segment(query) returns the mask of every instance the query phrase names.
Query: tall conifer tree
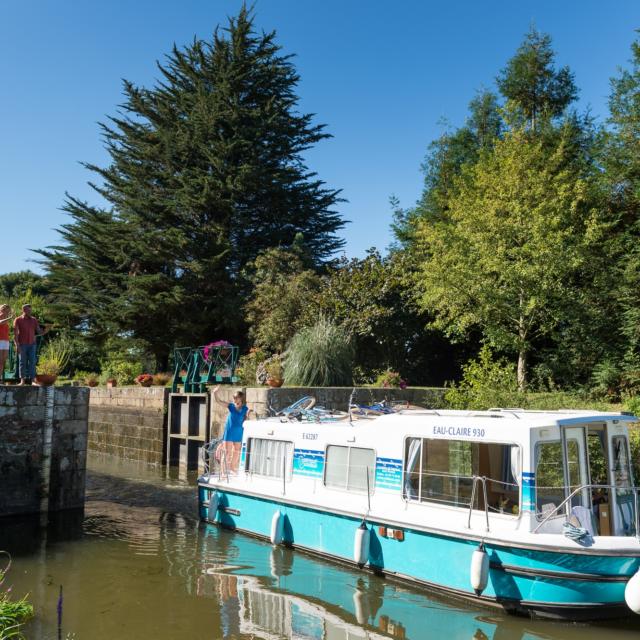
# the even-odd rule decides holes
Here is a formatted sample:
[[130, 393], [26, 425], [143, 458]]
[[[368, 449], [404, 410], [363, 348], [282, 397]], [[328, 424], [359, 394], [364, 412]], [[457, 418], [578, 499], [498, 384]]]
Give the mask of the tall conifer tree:
[[63, 315], [101, 335], [115, 332], [141, 339], [162, 362], [175, 344], [194, 344], [215, 337], [240, 338], [243, 332], [240, 297], [247, 292], [241, 274], [244, 266], [268, 247], [291, 245], [298, 232], [303, 234], [311, 263], [319, 266], [344, 244], [336, 235], [344, 223], [334, 209], [339, 193], [329, 188], [304, 166], [303, 152], [328, 136], [323, 125], [314, 125], [312, 115], [297, 113], [298, 98], [295, 92], [299, 79], [289, 56], [282, 55], [274, 33], [255, 34], [251, 13], [244, 7], [224, 30], [216, 30], [211, 42], [196, 40], [184, 49], [175, 48], [158, 67], [162, 79], [150, 90], [124, 81], [125, 100], [119, 114], [101, 127], [111, 162], [107, 167], [86, 165], [99, 179], [94, 187], [110, 206], [102, 210], [70, 197], [64, 208], [73, 218], [61, 231], [64, 243], [41, 252]]

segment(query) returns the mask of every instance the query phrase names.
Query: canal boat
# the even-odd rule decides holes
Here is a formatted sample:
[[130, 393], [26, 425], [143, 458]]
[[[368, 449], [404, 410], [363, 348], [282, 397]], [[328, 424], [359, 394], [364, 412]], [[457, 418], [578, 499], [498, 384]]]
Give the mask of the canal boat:
[[640, 555], [638, 490], [634, 484], [628, 426], [638, 418], [622, 414], [581, 411], [542, 412], [508, 408], [485, 411], [380, 410], [368, 407], [337, 415], [299, 405], [275, 417], [245, 422], [239, 469], [234, 470], [210, 447], [209, 463], [198, 481], [200, 518], [210, 523], [237, 530], [389, 576], [410, 581], [512, 612], [541, 617], [592, 619], [640, 612]]

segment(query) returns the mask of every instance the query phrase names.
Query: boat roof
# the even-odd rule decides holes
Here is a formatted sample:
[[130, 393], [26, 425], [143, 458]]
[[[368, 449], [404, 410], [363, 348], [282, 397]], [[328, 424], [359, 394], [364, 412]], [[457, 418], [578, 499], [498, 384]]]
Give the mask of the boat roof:
[[268, 418], [259, 422], [277, 422], [292, 425], [306, 426], [321, 425], [325, 427], [339, 426], [365, 428], [385, 427], [390, 423], [405, 423], [413, 428], [438, 424], [450, 424], [463, 425], [471, 422], [475, 424], [481, 423], [518, 429], [528, 429], [553, 426], [566, 427], [587, 423], [610, 422], [631, 423], [638, 422], [638, 418], [633, 415], [616, 412], [604, 412], [589, 410], [527, 410], [519, 408], [493, 408], [485, 411], [467, 410], [440, 410], [409, 408], [382, 415], [354, 416], [353, 422], [346, 418], [334, 421], [325, 419], [317, 423], [313, 420], [289, 421], [280, 417]]
[[479, 420], [497, 420], [516, 423], [520, 426], [530, 428], [550, 426], [556, 425], [560, 427], [586, 423], [608, 421], [637, 422], [638, 418], [633, 415], [616, 412], [605, 412], [590, 410], [527, 410], [519, 408], [493, 408], [485, 411], [467, 410], [402, 410], [395, 414], [384, 415], [378, 419], [385, 419], [397, 415], [417, 416], [430, 418], [429, 422], [438, 421], [443, 419], [459, 421], [468, 419]]

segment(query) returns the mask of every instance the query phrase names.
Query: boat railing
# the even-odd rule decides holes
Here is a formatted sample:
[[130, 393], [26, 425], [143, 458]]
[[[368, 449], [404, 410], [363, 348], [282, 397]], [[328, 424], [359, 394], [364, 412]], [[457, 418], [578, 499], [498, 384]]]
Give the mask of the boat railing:
[[473, 476], [472, 481], [472, 487], [467, 526], [467, 528], [471, 528], [471, 519], [476, 496], [477, 486], [480, 482], [482, 486], [484, 504], [485, 520], [485, 531], [488, 532], [490, 531], [489, 521], [488, 502], [486, 483], [487, 478], [484, 476]]
[[219, 481], [224, 477], [228, 482], [229, 476], [229, 467], [227, 461], [226, 449], [222, 444], [222, 439], [214, 439], [200, 448], [203, 467], [203, 475], [209, 477], [217, 473]]
[[[449, 506], [469, 508], [473, 511], [486, 511], [493, 514], [508, 514], [519, 515], [520, 507], [518, 497], [520, 484], [485, 476], [464, 475], [450, 472], [416, 471], [405, 471], [403, 490], [403, 500], [410, 501], [436, 503]], [[427, 486], [428, 481], [434, 479], [455, 482], [455, 491], [449, 494], [440, 484], [439, 488]], [[482, 496], [485, 505], [480, 504], [480, 495], [475, 484], [482, 483]], [[501, 491], [498, 495], [495, 490], [496, 486], [501, 487]], [[492, 498], [499, 503], [492, 505]], [[511, 503], [511, 510], [507, 507]]]
[[[628, 487], [617, 485], [589, 484], [582, 484], [573, 489], [569, 495], [556, 506], [545, 513], [543, 518], [534, 529], [532, 533], [537, 533], [549, 520], [558, 515], [564, 510], [566, 515], [570, 516], [570, 510], [569, 506], [574, 497], [587, 491], [591, 494], [595, 490], [607, 490], [615, 492], [623, 491], [628, 495], [633, 495], [633, 519], [635, 536], [640, 540], [640, 515], [639, 504], [640, 500], [639, 496], [640, 488], [633, 486]], [[565, 487], [536, 487], [539, 489], [556, 489]], [[593, 504], [589, 508], [589, 512], [593, 515]]]

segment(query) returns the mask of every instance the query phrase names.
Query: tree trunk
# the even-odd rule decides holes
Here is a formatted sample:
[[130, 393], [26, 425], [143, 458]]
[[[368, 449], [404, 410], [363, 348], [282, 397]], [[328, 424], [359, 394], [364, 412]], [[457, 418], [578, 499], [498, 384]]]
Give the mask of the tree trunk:
[[518, 345], [519, 349], [518, 355], [517, 374], [517, 384], [519, 392], [524, 392], [526, 387], [527, 369], [527, 336], [526, 319], [522, 312], [524, 308], [525, 295], [521, 289], [519, 297], [519, 302], [520, 314], [518, 322], [518, 331], [519, 341]]
[[517, 375], [517, 382], [519, 392], [524, 392], [526, 388], [527, 376], [527, 351], [523, 348], [521, 348], [518, 354]]

